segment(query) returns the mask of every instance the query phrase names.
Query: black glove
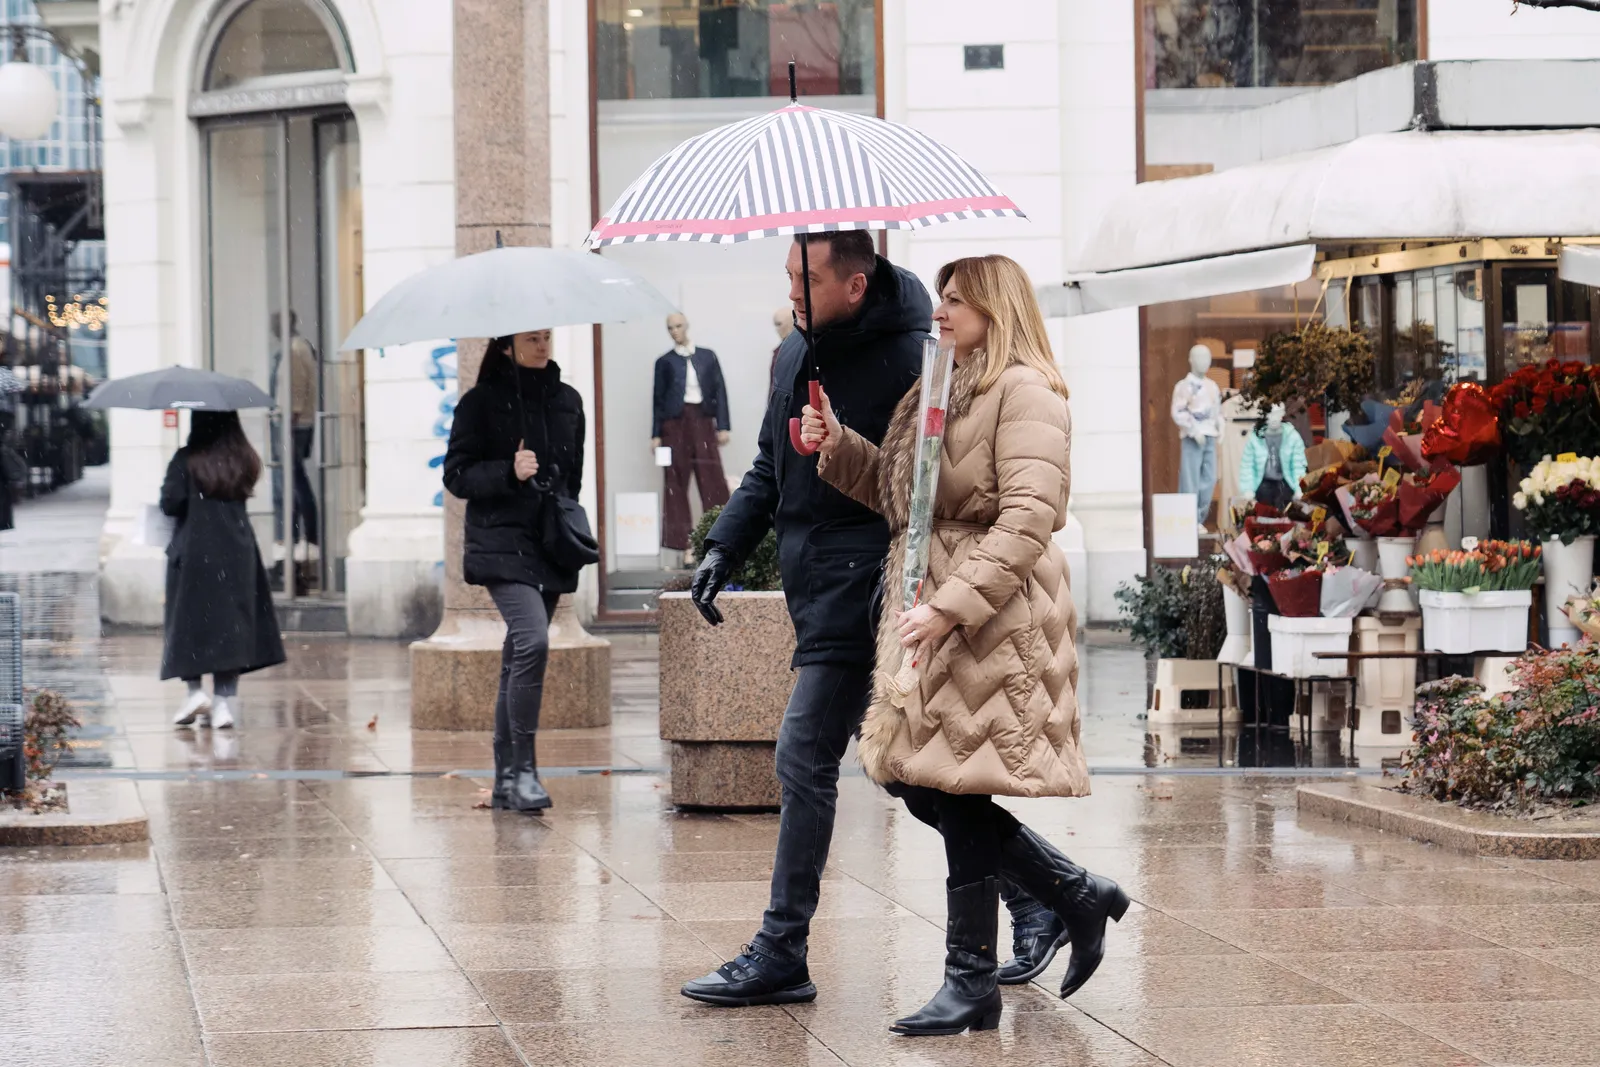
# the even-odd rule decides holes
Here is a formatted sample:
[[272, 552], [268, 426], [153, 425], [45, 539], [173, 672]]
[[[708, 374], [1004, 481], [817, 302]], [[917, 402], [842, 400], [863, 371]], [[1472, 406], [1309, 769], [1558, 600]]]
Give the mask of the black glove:
[[729, 579], [732, 568], [732, 563], [727, 553], [719, 546], [712, 546], [706, 552], [695, 572], [691, 584], [691, 599], [706, 621], [714, 626], [723, 622], [723, 615], [713, 602]]

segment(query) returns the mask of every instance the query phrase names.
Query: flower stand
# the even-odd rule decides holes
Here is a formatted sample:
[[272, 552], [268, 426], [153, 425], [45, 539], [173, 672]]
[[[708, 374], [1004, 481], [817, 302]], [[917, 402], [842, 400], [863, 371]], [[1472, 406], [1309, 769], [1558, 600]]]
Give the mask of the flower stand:
[[[1412, 659], [1357, 660], [1357, 704], [1355, 710], [1354, 746], [1359, 747], [1391, 747], [1410, 744], [1411, 736], [1409, 722], [1416, 684], [1416, 661]], [[1355, 620], [1356, 650], [1363, 652], [1414, 652], [1418, 650], [1424, 624], [1422, 617], [1412, 616], [1362, 616]]]
[[1570, 545], [1555, 541], [1542, 542], [1545, 580], [1545, 612], [1549, 633], [1549, 647], [1558, 648], [1565, 644], [1577, 647], [1581, 633], [1568, 619], [1563, 609], [1569, 597], [1585, 595], [1593, 588], [1595, 537], [1591, 535], [1577, 538]]
[[[1217, 702], [1218, 665], [1217, 660], [1161, 659], [1157, 662], [1151, 705], [1146, 714], [1149, 723], [1200, 725], [1210, 723], [1214, 731], [1218, 716]], [[1223, 671], [1223, 716], [1225, 720], [1237, 721], [1240, 715], [1232, 688], [1232, 671]]]
[[1403, 580], [1408, 576], [1407, 557], [1415, 553], [1416, 537], [1381, 537], [1376, 539], [1379, 559], [1380, 574], [1385, 580], [1385, 587], [1377, 605], [1377, 611], [1381, 613], [1411, 613], [1417, 610], [1409, 585]]

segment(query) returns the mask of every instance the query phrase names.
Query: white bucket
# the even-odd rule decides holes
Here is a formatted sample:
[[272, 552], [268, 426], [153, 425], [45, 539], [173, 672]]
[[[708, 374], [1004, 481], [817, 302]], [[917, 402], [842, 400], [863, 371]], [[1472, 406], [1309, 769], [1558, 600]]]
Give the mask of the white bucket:
[[[1408, 575], [1407, 557], [1415, 554], [1416, 537], [1381, 537], [1376, 539], [1380, 575], [1387, 581], [1404, 578]], [[1384, 590], [1377, 604], [1377, 611], [1402, 613], [1416, 611], [1416, 606], [1410, 588], [1396, 586]]]
[[1588, 594], [1593, 584], [1595, 535], [1578, 537], [1570, 546], [1557, 541], [1542, 542], [1542, 555], [1545, 579], [1546, 615], [1549, 631], [1549, 645], [1554, 649], [1566, 644], [1576, 647], [1582, 634], [1573, 626], [1562, 609], [1570, 596]]

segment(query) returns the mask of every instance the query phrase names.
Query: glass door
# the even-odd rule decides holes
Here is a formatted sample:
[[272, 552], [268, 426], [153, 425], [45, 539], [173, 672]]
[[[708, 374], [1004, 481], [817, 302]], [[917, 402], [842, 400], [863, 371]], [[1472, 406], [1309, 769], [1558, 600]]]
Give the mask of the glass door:
[[208, 196], [207, 336], [211, 368], [255, 381], [274, 397], [274, 409], [240, 413], [247, 435], [262, 457], [267, 472], [248, 508], [275, 591], [288, 597], [336, 595], [343, 592], [343, 559], [362, 495], [361, 378], [359, 360], [336, 350], [360, 308], [361, 225], [354, 120], [347, 114], [288, 113], [214, 124], [205, 128]]

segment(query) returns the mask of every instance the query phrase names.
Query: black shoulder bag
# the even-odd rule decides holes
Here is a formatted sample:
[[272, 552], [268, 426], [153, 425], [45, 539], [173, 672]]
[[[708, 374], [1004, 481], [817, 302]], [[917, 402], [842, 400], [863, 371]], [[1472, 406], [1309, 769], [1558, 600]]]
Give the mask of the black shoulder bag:
[[[559, 464], [541, 465], [541, 473], [548, 472], [543, 479], [536, 475], [531, 481], [542, 497], [539, 515], [541, 546], [552, 563], [562, 569], [575, 573], [599, 560], [599, 547], [584, 509], [580, 503], [562, 491], [563, 481]], [[523, 427], [528, 426], [519, 370], [512, 358], [512, 375], [516, 385], [519, 412]], [[545, 455], [550, 455], [547, 411], [541, 411]]]

